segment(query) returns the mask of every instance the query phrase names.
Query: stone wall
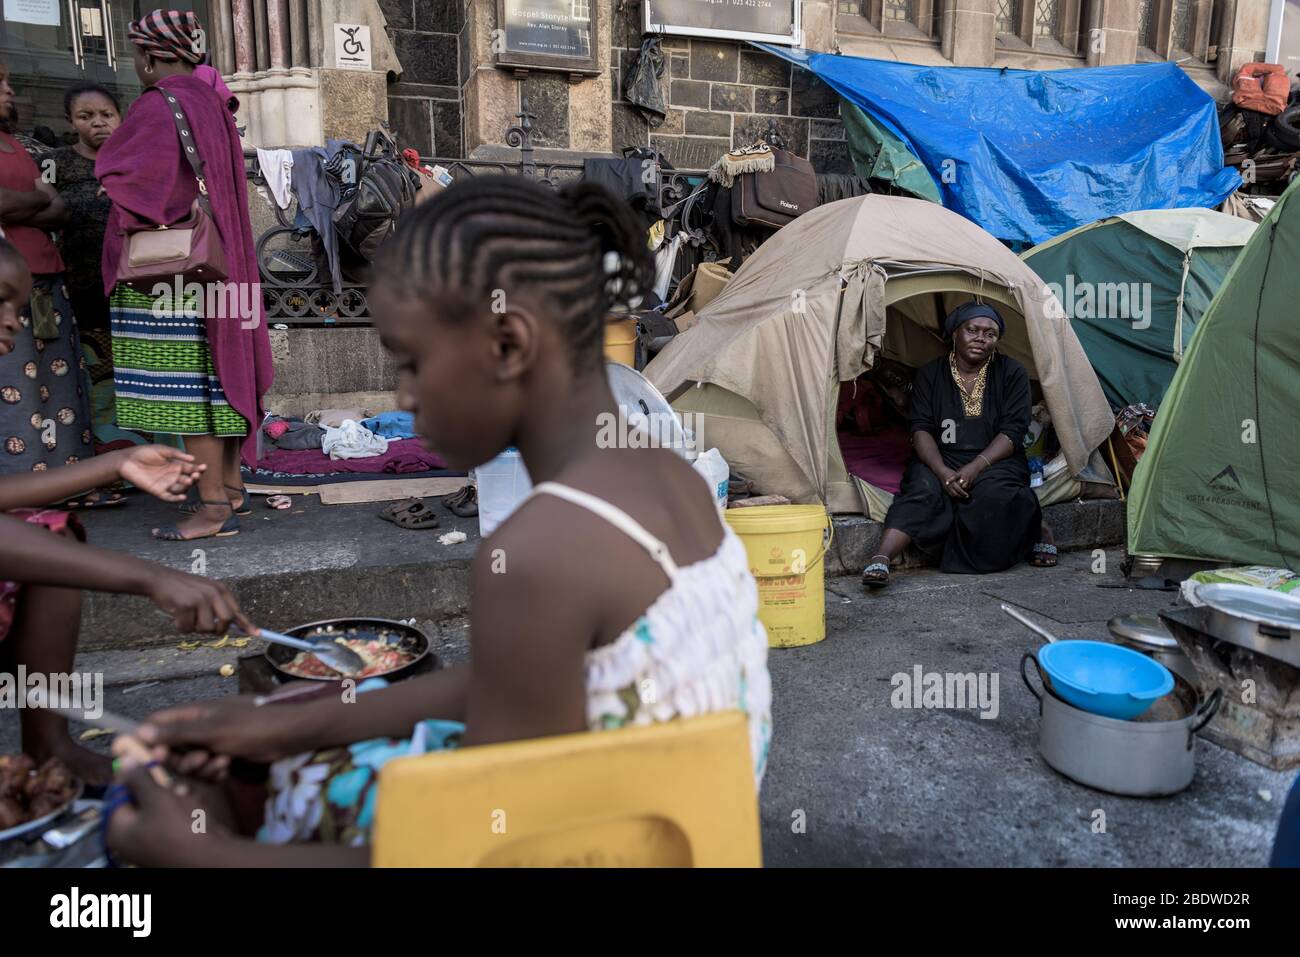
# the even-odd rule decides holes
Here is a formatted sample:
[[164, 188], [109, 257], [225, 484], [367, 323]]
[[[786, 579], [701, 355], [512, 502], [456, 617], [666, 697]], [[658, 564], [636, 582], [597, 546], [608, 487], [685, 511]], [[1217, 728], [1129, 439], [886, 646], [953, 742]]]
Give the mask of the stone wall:
[[459, 157], [464, 156], [460, 89], [462, 78], [462, 34], [465, 23], [463, 0], [378, 0], [387, 21], [386, 31], [402, 66], [401, 80], [388, 84], [388, 121], [403, 148], [415, 148], [422, 156]]
[[852, 172], [835, 93], [811, 75], [741, 42], [666, 37], [663, 46], [668, 59], [665, 81], [669, 113], [661, 125], [653, 130], [639, 112], [622, 100], [622, 76], [641, 41], [639, 6], [616, 3], [611, 62], [613, 67], [612, 100], [613, 152], [632, 145], [655, 145], [676, 168], [705, 169], [730, 148], [745, 146], [761, 138], [771, 120], [791, 151], [809, 158], [817, 172]]

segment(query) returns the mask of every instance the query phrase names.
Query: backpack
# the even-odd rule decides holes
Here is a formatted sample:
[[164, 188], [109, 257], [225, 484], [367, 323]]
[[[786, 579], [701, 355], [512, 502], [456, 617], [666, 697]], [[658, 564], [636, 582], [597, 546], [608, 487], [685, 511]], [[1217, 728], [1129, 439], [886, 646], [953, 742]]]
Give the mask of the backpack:
[[345, 185], [343, 200], [333, 214], [335, 229], [342, 244], [366, 261], [373, 261], [374, 255], [393, 230], [399, 217], [414, 205], [420, 184], [418, 175], [400, 156], [392, 139], [380, 131], [372, 131], [367, 138], [360, 165], [360, 172], [354, 189], [348, 192]]

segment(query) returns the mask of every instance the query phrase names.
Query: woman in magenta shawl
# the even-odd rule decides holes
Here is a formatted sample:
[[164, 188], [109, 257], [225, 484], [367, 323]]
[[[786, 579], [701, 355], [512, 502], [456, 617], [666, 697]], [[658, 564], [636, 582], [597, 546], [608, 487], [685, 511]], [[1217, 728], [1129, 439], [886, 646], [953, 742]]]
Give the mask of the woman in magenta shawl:
[[[127, 429], [185, 435], [185, 447], [205, 466], [188, 519], [152, 530], [156, 538], [183, 541], [238, 532], [238, 514], [246, 514], [247, 498], [240, 475], [240, 457], [254, 458], [256, 432], [262, 417], [261, 400], [272, 380], [271, 353], [263, 316], [257, 264], [248, 211], [242, 149], [232, 113], [233, 98], [213, 69], [201, 65], [206, 47], [202, 29], [193, 13], [157, 10], [131, 24], [129, 33], [136, 71], [146, 89], [133, 104], [121, 126], [99, 151], [95, 172], [113, 203], [103, 246], [103, 278], [110, 299], [118, 425]], [[225, 283], [209, 284], [203, 297], [175, 296], [175, 286], [160, 297], [115, 282], [126, 234], [159, 225], [172, 225], [188, 217], [198, 194], [198, 182], [182, 150], [179, 135], [167, 101], [157, 88], [164, 88], [180, 102], [193, 134], [229, 274]]]

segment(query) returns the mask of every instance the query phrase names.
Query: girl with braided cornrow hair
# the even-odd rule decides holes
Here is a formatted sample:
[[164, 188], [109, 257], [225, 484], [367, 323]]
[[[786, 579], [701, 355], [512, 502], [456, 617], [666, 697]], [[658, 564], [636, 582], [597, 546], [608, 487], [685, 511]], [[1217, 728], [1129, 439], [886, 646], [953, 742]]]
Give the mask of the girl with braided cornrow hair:
[[[354, 704], [326, 698], [284, 708], [258, 708], [246, 697], [192, 705], [153, 715], [139, 731], [141, 741], [119, 738], [133, 801], [110, 816], [109, 844], [120, 856], [141, 864], [365, 864], [380, 763], [395, 755], [666, 721], [735, 708], [747, 713], [756, 786], [764, 771], [771, 731], [767, 643], [743, 546], [720, 519], [705, 481], [678, 455], [663, 448], [609, 447], [601, 427], [619, 414], [601, 360], [606, 313], [650, 285], [653, 268], [642, 231], [619, 201], [601, 187], [581, 183], [555, 190], [525, 178], [496, 176], [461, 181], [409, 215], [378, 257], [368, 296], [374, 321], [400, 368], [399, 406], [414, 413], [417, 432], [454, 468], [472, 469], [515, 445], [537, 485], [532, 493], [480, 547], [471, 569], [470, 662], [358, 695]], [[269, 764], [269, 792], [259, 821], [226, 822], [195, 836], [190, 825], [195, 793], [180, 799], [136, 765], [147, 750], [178, 773], [220, 778], [232, 757]]]

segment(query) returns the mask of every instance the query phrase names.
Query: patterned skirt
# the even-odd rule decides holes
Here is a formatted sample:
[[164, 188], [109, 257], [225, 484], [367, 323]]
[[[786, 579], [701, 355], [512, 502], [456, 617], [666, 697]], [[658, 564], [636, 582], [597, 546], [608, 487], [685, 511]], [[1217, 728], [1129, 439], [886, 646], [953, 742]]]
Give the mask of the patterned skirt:
[[250, 428], [245, 418], [230, 406], [212, 362], [204, 321], [196, 298], [188, 297], [178, 305], [165, 303], [120, 283], [109, 297], [117, 423], [121, 428], [178, 435], [209, 435], [244, 438]]
[[34, 276], [33, 295], [47, 298], [54, 321], [54, 328], [41, 331], [51, 338], [37, 338], [29, 304], [21, 315], [22, 328], [17, 335], [14, 350], [0, 359], [0, 474], [43, 470], [70, 464], [94, 454], [88, 399], [88, 382], [78, 333], [61, 273]]

